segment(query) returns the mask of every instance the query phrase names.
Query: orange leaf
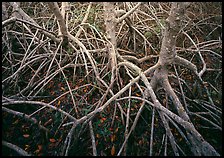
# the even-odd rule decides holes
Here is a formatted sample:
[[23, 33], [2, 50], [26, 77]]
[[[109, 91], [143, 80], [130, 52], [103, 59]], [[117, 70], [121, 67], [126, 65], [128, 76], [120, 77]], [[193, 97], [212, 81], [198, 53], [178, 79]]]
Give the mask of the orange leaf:
[[141, 145], [143, 144], [143, 140], [139, 140], [138, 144]]
[[38, 145], [38, 150], [41, 151], [43, 147], [41, 146], [43, 145]]
[[87, 89], [84, 89], [83, 92], [87, 92]]
[[23, 137], [25, 138], [27, 138], [31, 135], [27, 134], [24, 134]]
[[61, 142], [62, 141], [62, 137], [61, 136], [58, 140], [58, 142]]
[[52, 90], [51, 92], [50, 90], [51, 95], [54, 95], [55, 93], [56, 92]]
[[58, 105], [60, 105], [60, 101], [61, 103], [60, 99], [57, 104]]
[[57, 141], [53, 138], [52, 137], [49, 141], [52, 143], [55, 143]]
[[119, 132], [118, 131], [118, 128], [116, 128], [115, 133]]
[[44, 122], [44, 126], [46, 126], [52, 123], [53, 121], [53, 119], [49, 119], [45, 124]]
[[96, 137], [99, 138], [100, 138], [100, 136], [97, 132]]
[[115, 147], [114, 144], [111, 150], [111, 155], [114, 156], [115, 154]]
[[113, 131], [113, 128], [110, 127], [109, 130], [112, 131]]
[[136, 93], [136, 96], [141, 96], [141, 94]]
[[100, 121], [102, 123], [107, 119], [105, 118], [101, 118]]
[[114, 134], [112, 135], [111, 136], [111, 142], [115, 142], [114, 141], [116, 137]]

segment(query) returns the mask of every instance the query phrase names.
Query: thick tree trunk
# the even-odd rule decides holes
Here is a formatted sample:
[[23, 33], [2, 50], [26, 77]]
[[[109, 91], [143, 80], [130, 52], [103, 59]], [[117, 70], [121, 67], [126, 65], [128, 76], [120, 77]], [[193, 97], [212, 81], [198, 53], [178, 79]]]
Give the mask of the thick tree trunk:
[[115, 35], [116, 20], [115, 18], [116, 16], [115, 11], [114, 4], [110, 2], [104, 2], [104, 10], [105, 10], [104, 14], [104, 18], [106, 29], [106, 33], [108, 41], [107, 46], [109, 54], [109, 59], [111, 68], [111, 84], [113, 85], [114, 80], [116, 72], [117, 62], [116, 51], [117, 43]]
[[[178, 33], [181, 32], [181, 28], [183, 27], [181, 22], [183, 21], [185, 11], [189, 3], [172, 3], [170, 14], [168, 18], [166, 20], [166, 24], [165, 31], [163, 37], [161, 49], [158, 63], [161, 67], [156, 70], [154, 74], [154, 79], [155, 77], [157, 82], [156, 84], [154, 81], [152, 85], [159, 84], [165, 89], [168, 94], [172, 99], [176, 109], [177, 110], [180, 117], [184, 120], [190, 123], [191, 125], [187, 130], [186, 128], [188, 138], [191, 143], [190, 147], [194, 155], [199, 155], [197, 156], [203, 155], [210, 156], [215, 155], [219, 155], [213, 147], [206, 141], [204, 139], [195, 128], [193, 124], [192, 124], [188, 115], [185, 108], [184, 108], [179, 99], [173, 90], [168, 80], [168, 73], [167, 66], [171, 64], [180, 64], [180, 62], [174, 59], [178, 59], [181, 58], [177, 56], [176, 49], [176, 38]], [[193, 71], [197, 74], [195, 65], [191, 67], [193, 67]], [[170, 141], [174, 141], [171, 138]], [[182, 61], [184, 60], [183, 58]]]

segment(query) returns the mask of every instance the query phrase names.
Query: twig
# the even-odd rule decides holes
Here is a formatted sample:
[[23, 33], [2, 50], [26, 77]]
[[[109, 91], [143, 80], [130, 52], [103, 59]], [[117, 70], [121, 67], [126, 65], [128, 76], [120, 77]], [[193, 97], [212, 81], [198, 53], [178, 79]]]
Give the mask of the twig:
[[189, 114], [198, 116], [199, 117], [205, 121], [209, 123], [221, 131], [222, 131], [222, 127], [219, 126], [208, 119], [196, 113], [190, 112]]
[[179, 156], [179, 152], [176, 146], [177, 143], [176, 142], [170, 128], [167, 120], [165, 119], [164, 114], [164, 113], [159, 111], [159, 114], [164, 126], [165, 130], [166, 130], [166, 134], [169, 138], [173, 151], [175, 156]]
[[164, 142], [166, 134], [163, 134], [162, 141], [157, 155], [159, 155], [162, 149]]
[[142, 2], [139, 2], [138, 4], [129, 11], [126, 13], [121, 17], [116, 20], [117, 23], [119, 23], [129, 16], [131, 14], [140, 6]]
[[57, 111], [58, 111], [64, 115], [69, 116], [67, 117], [75, 122], [78, 120], [66, 112], [62, 110], [61, 109], [46, 103], [37, 101], [8, 101], [10, 102], [6, 102], [1, 105], [5, 105], [6, 107], [6, 105], [21, 104], [25, 104], [38, 105], [45, 106]]
[[35, 118], [31, 117], [28, 115], [24, 113], [20, 112], [10, 109], [7, 108], [3, 106], [2, 109], [2, 110], [12, 114], [20, 117], [25, 119], [26, 120], [27, 120], [33, 123], [34, 124], [38, 125], [39, 128], [45, 130], [47, 132], [49, 132], [49, 130], [43, 126], [39, 124], [37, 120]]
[[189, 112], [185, 98], [185, 97], [181, 83], [179, 78], [178, 73], [176, 69], [176, 67], [174, 64], [174, 69], [177, 77], [178, 83], [179, 84], [182, 96], [185, 107], [186, 112], [188, 113]]
[[62, 156], [68, 156], [69, 149], [71, 144], [72, 138], [73, 135], [76, 127], [77, 127], [77, 123], [73, 123], [73, 125], [68, 134], [65, 140], [62, 152]]
[[32, 155], [27, 153], [26, 151], [19, 147], [13, 144], [2, 140], [2, 145], [6, 146], [11, 149], [15, 151], [21, 155], [24, 156], [32, 156]]
[[167, 135], [166, 133], [165, 138], [164, 151], [164, 156], [167, 156]]
[[[92, 6], [92, 2], [91, 1], [86, 11], [86, 13], [80, 25], [81, 25], [86, 22], [86, 21], [88, 18], [90, 11], [90, 10]], [[80, 35], [82, 31], [80, 27], [75, 36], [77, 39]]]
[[92, 125], [92, 121], [89, 121], [89, 125], [90, 133], [92, 141], [93, 155], [93, 156], [97, 156], [97, 153], [96, 146], [94, 133]]
[[200, 74], [198, 74], [200, 78], [206, 70], [206, 64], [201, 54], [200, 50], [197, 46], [193, 40], [187, 33], [183, 31], [183, 32], [190, 40], [193, 44], [197, 50], [200, 58], [203, 64], [203, 68], [202, 69], [199, 73]]
[[153, 137], [154, 131], [153, 133], [154, 129], [154, 125], [155, 111], [155, 107], [153, 107], [152, 116], [151, 128], [150, 137], [150, 143], [149, 156], [152, 156], [153, 150]]
[[[130, 108], [131, 101], [130, 97], [128, 100], [128, 105], [127, 114], [126, 121], [125, 132], [124, 136], [125, 134], [125, 139], [127, 139], [128, 134], [129, 122]], [[127, 146], [127, 142], [124, 147], [123, 157], [124, 156], [126, 156]], [[129, 97], [131, 96], [131, 86], [129, 89]]]
[[127, 142], [130, 135], [135, 128], [138, 120], [144, 107], [145, 103], [146, 102], [143, 102], [140, 108], [137, 113], [134, 121], [127, 136], [126, 135], [125, 140], [122, 145], [117, 155], [117, 156], [121, 156], [120, 155], [124, 147]]

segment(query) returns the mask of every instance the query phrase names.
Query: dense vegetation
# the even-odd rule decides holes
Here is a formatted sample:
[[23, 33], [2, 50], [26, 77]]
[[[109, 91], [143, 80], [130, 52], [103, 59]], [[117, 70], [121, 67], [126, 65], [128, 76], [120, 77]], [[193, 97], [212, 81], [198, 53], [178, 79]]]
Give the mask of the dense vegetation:
[[64, 2], [60, 3], [24, 2], [19, 3], [11, 2], [2, 2], [2, 128], [2, 155], [102, 155], [136, 155], [140, 156], [147, 155], [206, 155], [222, 155], [222, 32], [222, 18], [221, 3], [216, 2], [178, 3], [166, 3], [150, 2], [142, 3], [128, 2], [106, 3], [93, 3]]

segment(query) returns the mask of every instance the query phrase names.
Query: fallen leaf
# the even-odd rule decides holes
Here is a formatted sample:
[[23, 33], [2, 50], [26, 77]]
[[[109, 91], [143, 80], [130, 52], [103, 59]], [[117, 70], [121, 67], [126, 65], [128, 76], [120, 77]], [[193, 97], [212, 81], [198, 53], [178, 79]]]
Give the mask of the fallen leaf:
[[87, 92], [87, 88], [86, 88], [82, 90], [84, 91], [82, 92]]
[[102, 123], [107, 119], [105, 118], [101, 118], [100, 121]]
[[58, 140], [58, 142], [61, 142], [62, 141], [62, 137], [61, 136]]
[[25, 138], [27, 138], [31, 135], [27, 134], [24, 134], [23, 137]]
[[139, 140], [138, 144], [141, 145], [143, 144], [143, 140]]
[[109, 130], [112, 131], [113, 131], [113, 128], [110, 127]]
[[113, 134], [112, 136], [111, 134], [111, 142], [115, 142], [114, 141], [116, 137], [117, 136]]
[[44, 126], [46, 126], [52, 123], [53, 119], [49, 119], [45, 124], [44, 122]]
[[136, 93], [136, 96], [141, 96], [141, 94]]
[[43, 146], [42, 145], [38, 145], [38, 149], [40, 152], [43, 148]]
[[118, 126], [115, 131], [116, 134], [118, 131]]
[[53, 138], [52, 138], [48, 140], [52, 143], [55, 143], [57, 141]]
[[40, 153], [42, 149], [42, 145], [38, 145], [37, 148], [39, 149], [35, 150], [35, 152], [33, 153], [39, 154], [40, 154]]
[[97, 132], [96, 137], [99, 138], [100, 138], [100, 136]]
[[115, 154], [115, 147], [114, 144], [111, 150], [111, 155], [114, 156]]
[[61, 86], [61, 90], [65, 91], [66, 90], [62, 87]]

